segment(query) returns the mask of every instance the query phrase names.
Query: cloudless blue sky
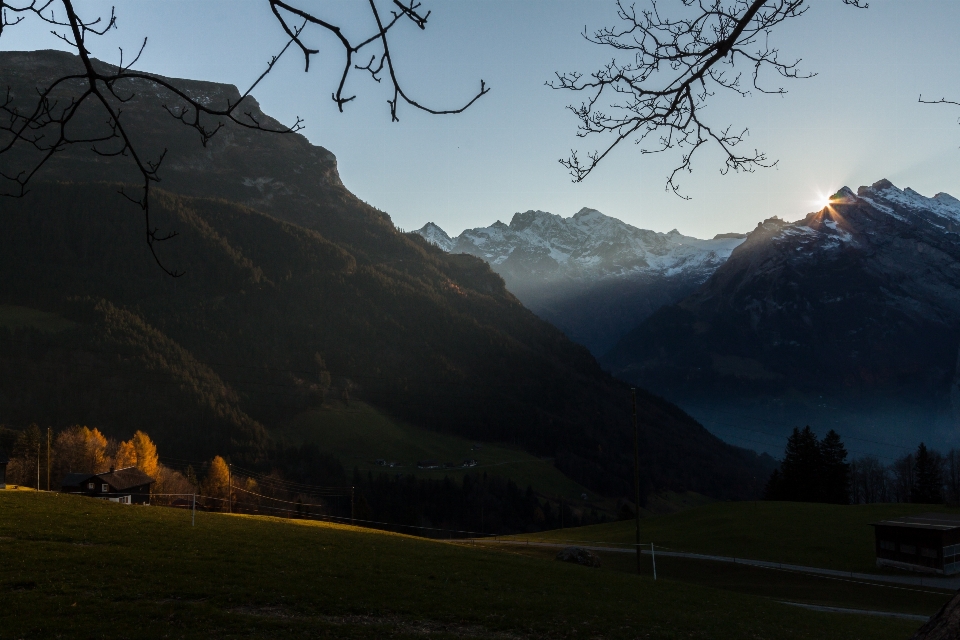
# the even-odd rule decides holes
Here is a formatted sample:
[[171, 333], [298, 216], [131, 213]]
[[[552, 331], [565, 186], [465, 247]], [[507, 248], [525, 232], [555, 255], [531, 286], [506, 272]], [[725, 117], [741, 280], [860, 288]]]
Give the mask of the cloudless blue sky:
[[[712, 123], [751, 127], [747, 147], [760, 149], [779, 160], [779, 167], [742, 175], [720, 176], [721, 159], [713, 149], [699, 155], [692, 175], [681, 176], [682, 190], [693, 199], [685, 202], [663, 189], [677, 155], [643, 156], [633, 144], [623, 144], [583, 183], [575, 185], [557, 161], [575, 147], [586, 152], [600, 142], [575, 138], [576, 119], [563, 107], [578, 96], [544, 87], [555, 71], [592, 71], [612, 53], [583, 41], [580, 32], [616, 23], [614, 0], [425, 0], [425, 8], [433, 10], [426, 32], [406, 24], [393, 35], [394, 56], [402, 80], [410, 95], [434, 107], [449, 108], [473, 95], [482, 77], [493, 90], [462, 116], [429, 116], [401, 106], [399, 123], [390, 123], [387, 88], [354, 73], [349, 89], [359, 97], [340, 115], [330, 98], [338, 80], [343, 58], [333, 37], [317, 32], [311, 38], [322, 48], [308, 75], [293, 50], [254, 93], [266, 112], [285, 122], [304, 117], [306, 137], [336, 153], [343, 182], [360, 198], [388, 212], [399, 227], [410, 230], [434, 220], [450, 233], [509, 219], [515, 211], [542, 209], [568, 217], [586, 205], [641, 227], [704, 236], [730, 231], [747, 231], [774, 214], [792, 221], [815, 209], [818, 196], [886, 178], [930, 196], [942, 190], [960, 196], [960, 108], [918, 105], [918, 95], [960, 99], [960, 4], [954, 0], [871, 0], [868, 11], [853, 9], [836, 0], [813, 0], [809, 13], [776, 31], [773, 42], [786, 58], [802, 57], [802, 68], [819, 74], [810, 80], [776, 81], [790, 91], [786, 96], [719, 97], [708, 108]], [[94, 56], [116, 63], [118, 46], [130, 52], [145, 35], [150, 41], [138, 68], [165, 75], [248, 85], [286, 40], [262, 0], [144, 1], [117, 3], [119, 30], [91, 42]], [[351, 37], [373, 31], [365, 1], [303, 1], [303, 6], [340, 23]], [[10, 28], [0, 39], [2, 49], [65, 48], [35, 21]], [[110, 3], [77, 1], [76, 6], [87, 16], [109, 9]], [[661, 9], [669, 11], [674, 0], [660, 0]]]

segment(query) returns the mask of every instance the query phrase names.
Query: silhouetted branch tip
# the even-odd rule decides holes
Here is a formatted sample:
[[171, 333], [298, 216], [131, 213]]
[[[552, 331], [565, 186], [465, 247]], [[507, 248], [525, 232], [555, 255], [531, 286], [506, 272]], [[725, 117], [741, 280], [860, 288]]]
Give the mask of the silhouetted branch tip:
[[[721, 172], [752, 172], [757, 168], [774, 166], [761, 151], [739, 156], [734, 149], [749, 132], [745, 127], [739, 134], [731, 134], [729, 126], [716, 133], [704, 118], [703, 109], [714, 95], [722, 90], [745, 98], [753, 90], [764, 94], [785, 95], [786, 89], [781, 86], [768, 87], [764, 77], [771, 73], [785, 79], [812, 78], [815, 74], [799, 70], [800, 60], [783, 60], [779, 50], [771, 44], [770, 36], [780, 24], [807, 13], [810, 0], [683, 0], [674, 17], [661, 12], [658, 0], [647, 0], [641, 11], [618, 0], [616, 4], [620, 25], [582, 32], [587, 41], [616, 51], [611, 61], [588, 75], [578, 71], [555, 73], [555, 79], [546, 83], [550, 88], [587, 94], [580, 104], [567, 106], [579, 121], [576, 136], [606, 138], [605, 144], [582, 160], [574, 153], [561, 162], [576, 183], [584, 180], [609, 153], [628, 137], [640, 146], [642, 154], [661, 153], [675, 148], [681, 152], [680, 162], [668, 176], [666, 188], [680, 195], [675, 178], [682, 171], [691, 172], [693, 155], [706, 144], [718, 146], [726, 158]], [[862, 0], [843, 0], [844, 4], [866, 9]], [[737, 64], [750, 68], [748, 86]]]

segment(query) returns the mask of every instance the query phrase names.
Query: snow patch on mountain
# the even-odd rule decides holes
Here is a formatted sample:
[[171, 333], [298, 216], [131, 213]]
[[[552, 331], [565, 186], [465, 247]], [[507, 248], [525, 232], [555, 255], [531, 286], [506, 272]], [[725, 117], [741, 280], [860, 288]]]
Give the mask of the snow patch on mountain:
[[909, 187], [901, 190], [888, 180], [882, 180], [868, 187], [859, 187], [857, 196], [901, 219], [905, 219], [904, 214], [923, 217], [926, 221], [947, 229], [952, 225], [960, 224], [960, 201], [949, 194], [941, 192], [932, 197], [925, 197]]
[[452, 239], [432, 221], [416, 232], [445, 251], [475, 255], [487, 261], [498, 271], [508, 271], [516, 279], [559, 280], [589, 280], [655, 275], [665, 277], [694, 273], [699, 280], [705, 280], [747, 236], [740, 234], [722, 234], [712, 239], [700, 239], [683, 235], [675, 229], [667, 233], [640, 229], [590, 208], [584, 208], [569, 218], [542, 211], [528, 211], [515, 214], [509, 225], [499, 221], [488, 227], [469, 229]]

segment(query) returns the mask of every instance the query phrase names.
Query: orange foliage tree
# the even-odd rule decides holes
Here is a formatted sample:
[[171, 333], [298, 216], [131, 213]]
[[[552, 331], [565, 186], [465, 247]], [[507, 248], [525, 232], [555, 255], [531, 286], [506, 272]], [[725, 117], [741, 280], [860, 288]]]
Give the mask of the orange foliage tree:
[[211, 462], [202, 486], [203, 493], [207, 496], [221, 499], [217, 506], [223, 505], [222, 500], [229, 498], [230, 486], [230, 473], [228, 465], [222, 457], [218, 455]]
[[63, 473], [77, 472], [98, 473], [107, 470], [110, 465], [110, 460], [107, 454], [108, 440], [99, 430], [77, 425], [63, 431], [57, 435], [54, 445], [54, 452], [59, 470]]
[[132, 441], [124, 441], [119, 444], [114, 459], [114, 466], [119, 469], [131, 467], [136, 465], [138, 460], [137, 453]]
[[136, 453], [136, 466], [142, 471], [155, 479], [159, 476], [160, 466], [156, 447], [147, 434], [138, 430], [134, 435], [130, 442]]

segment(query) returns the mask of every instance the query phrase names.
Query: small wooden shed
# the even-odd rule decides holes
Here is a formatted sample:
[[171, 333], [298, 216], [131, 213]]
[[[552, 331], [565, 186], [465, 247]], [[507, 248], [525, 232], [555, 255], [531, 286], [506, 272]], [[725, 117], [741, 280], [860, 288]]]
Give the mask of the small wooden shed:
[[903, 517], [874, 523], [877, 565], [921, 572], [948, 575], [960, 573], [960, 514], [926, 513], [921, 515]]
[[150, 492], [150, 486], [155, 483], [155, 479], [149, 476], [135, 466], [122, 469], [112, 469], [108, 472], [96, 474], [82, 473], [72, 473], [65, 476], [61, 484], [61, 492], [79, 494], [126, 504], [149, 504]]

